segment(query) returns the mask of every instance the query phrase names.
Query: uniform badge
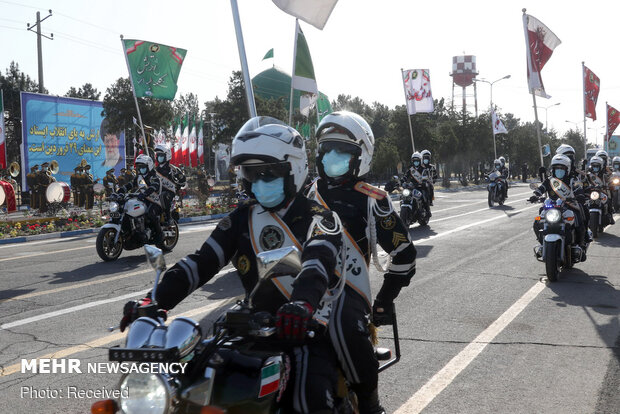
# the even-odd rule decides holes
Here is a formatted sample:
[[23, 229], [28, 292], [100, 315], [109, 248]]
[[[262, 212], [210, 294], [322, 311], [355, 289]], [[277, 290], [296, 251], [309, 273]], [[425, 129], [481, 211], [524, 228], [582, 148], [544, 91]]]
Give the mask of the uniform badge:
[[315, 205], [311, 207], [311, 212], [315, 213], [316, 214], [321, 214], [325, 212], [327, 210], [321, 206], [317, 205]]
[[402, 242], [406, 242], [408, 241], [407, 237], [403, 234], [402, 233], [394, 232], [393, 235], [392, 242], [395, 247], [402, 243]]
[[395, 227], [396, 223], [396, 219], [395, 219], [394, 215], [391, 214], [382, 218], [380, 224], [383, 229], [387, 230], [391, 230]]
[[218, 223], [217, 228], [223, 231], [225, 231], [229, 230], [232, 226], [232, 222], [230, 218], [230, 216], [226, 216]]
[[266, 225], [262, 230], [260, 234], [260, 243], [261, 247], [265, 250], [271, 250], [276, 249], [281, 247], [284, 241], [284, 235], [283, 231], [279, 227], [271, 225]]
[[243, 255], [238, 258], [236, 267], [240, 274], [243, 275], [247, 273], [249, 271], [250, 267], [250, 263], [249, 258], [245, 255]]

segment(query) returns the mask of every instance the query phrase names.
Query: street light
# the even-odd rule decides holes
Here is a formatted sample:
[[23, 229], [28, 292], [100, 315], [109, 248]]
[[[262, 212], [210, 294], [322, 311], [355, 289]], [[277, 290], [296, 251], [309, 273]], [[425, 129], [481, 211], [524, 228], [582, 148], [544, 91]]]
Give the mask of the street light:
[[567, 120], [565, 120], [566, 123], [570, 123], [575, 125], [575, 130], [576, 130], [578, 134], [579, 132], [579, 126], [578, 128], [579, 122], [575, 122]]
[[497, 82], [505, 79], [509, 79], [512, 75], [507, 75], [503, 77], [496, 80], [492, 82], [490, 82], [484, 79], [474, 79], [474, 81], [478, 82], [482, 82], [486, 83], [490, 85], [490, 109], [491, 113], [490, 113], [492, 128], [493, 137], [494, 149], [494, 153], [495, 159], [497, 159], [497, 155], [495, 137], [494, 130], [492, 113], [493, 111], [493, 106], [492, 91], [493, 85]]
[[557, 106], [561, 104], [560, 102], [559, 102], [552, 105], [545, 107], [540, 107], [540, 108], [545, 110], [545, 129], [548, 133], [548, 127], [547, 110], [552, 107]]

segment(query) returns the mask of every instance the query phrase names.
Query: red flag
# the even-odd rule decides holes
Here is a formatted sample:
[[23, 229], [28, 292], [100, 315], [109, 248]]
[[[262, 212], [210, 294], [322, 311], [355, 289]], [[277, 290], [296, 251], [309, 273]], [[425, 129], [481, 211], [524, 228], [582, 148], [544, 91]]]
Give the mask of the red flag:
[[523, 22], [525, 34], [527, 62], [527, 68], [529, 92], [545, 98], [550, 98], [545, 91], [541, 76], [541, 71], [551, 56], [554, 50], [561, 42], [559, 38], [541, 22], [537, 19], [524, 13], [523, 16]]
[[611, 136], [620, 123], [620, 112], [607, 104], [607, 133], [606, 140], [608, 141]]
[[598, 77], [588, 68], [583, 65], [584, 87], [585, 113], [585, 117], [591, 118], [592, 120], [596, 120], [596, 111], [595, 109], [600, 89], [600, 81]]

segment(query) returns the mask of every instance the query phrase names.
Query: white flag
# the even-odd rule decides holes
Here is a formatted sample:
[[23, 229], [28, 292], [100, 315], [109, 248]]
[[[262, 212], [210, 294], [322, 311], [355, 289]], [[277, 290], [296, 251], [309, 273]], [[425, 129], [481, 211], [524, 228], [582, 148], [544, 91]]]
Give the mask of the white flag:
[[338, 0], [272, 0], [275, 5], [285, 12], [310, 24], [321, 30], [323, 29], [328, 19]]
[[317, 100], [317, 95], [315, 94], [302, 94], [300, 97], [300, 113], [305, 116], [308, 117], [311, 109], [314, 107]]
[[500, 119], [497, 116], [495, 111], [493, 109], [492, 113], [493, 133], [495, 135], [501, 133], [507, 133], [507, 130]]
[[541, 72], [544, 66], [551, 56], [554, 50], [561, 42], [559, 38], [546, 26], [537, 19], [524, 13], [523, 18], [526, 46], [528, 84], [530, 93], [546, 98], [550, 98], [545, 91], [541, 76]]
[[415, 69], [413, 70], [407, 70], [403, 71], [403, 78], [408, 114], [412, 115], [418, 112], [434, 112], [434, 104], [431, 91], [430, 80], [430, 74], [428, 69]]
[[197, 151], [198, 165], [203, 164], [204, 164], [204, 139], [203, 130], [204, 128], [202, 119], [201, 119], [198, 136], [197, 149]]

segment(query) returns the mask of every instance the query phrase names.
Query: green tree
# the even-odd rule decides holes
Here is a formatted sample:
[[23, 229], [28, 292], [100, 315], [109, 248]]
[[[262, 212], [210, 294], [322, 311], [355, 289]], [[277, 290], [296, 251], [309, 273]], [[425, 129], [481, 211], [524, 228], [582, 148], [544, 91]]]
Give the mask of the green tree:
[[83, 99], [96, 100], [100, 100], [101, 93], [97, 89], [93, 87], [91, 83], [86, 83], [78, 89], [72, 86], [65, 95], [67, 97], [79, 98]]

